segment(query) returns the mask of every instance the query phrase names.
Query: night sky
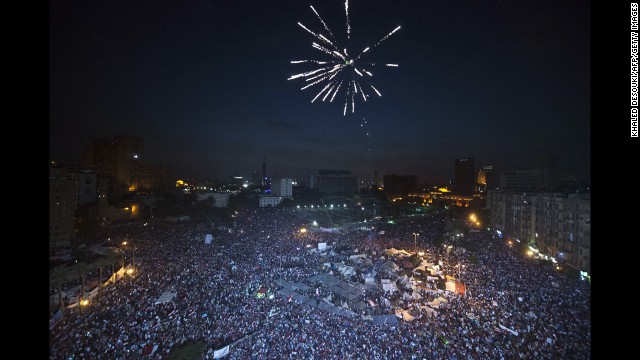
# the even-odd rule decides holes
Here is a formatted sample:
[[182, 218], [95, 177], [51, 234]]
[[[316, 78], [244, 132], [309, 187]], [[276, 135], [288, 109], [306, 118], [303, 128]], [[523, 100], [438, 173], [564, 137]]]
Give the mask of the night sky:
[[[498, 169], [532, 168], [536, 158], [554, 157], [558, 174], [573, 174], [581, 181], [590, 182], [591, 9], [588, 1], [455, 1], [349, 0], [351, 39], [347, 41], [344, 1], [258, 1], [254, 0], [212, 1], [50, 1], [49, 33], [50, 158], [61, 163], [80, 163], [83, 145], [95, 138], [123, 134], [143, 137], [146, 163], [168, 166], [171, 174], [177, 177], [220, 178], [261, 172], [262, 159], [266, 158], [269, 177], [302, 177], [323, 169], [348, 170], [368, 180], [376, 169], [379, 174], [417, 175], [425, 179], [453, 179], [455, 158], [475, 157], [476, 166], [491, 165]], [[290, 76], [316, 67], [289, 63], [293, 59], [330, 59], [310, 45], [319, 41], [296, 24], [300, 22], [315, 32], [326, 33], [309, 5], [313, 5], [341, 44], [356, 53], [373, 44], [399, 25], [403, 27], [367, 55], [368, 62], [400, 64], [398, 68], [374, 67], [371, 82], [384, 96], [372, 95], [366, 103], [357, 100], [355, 113], [343, 116], [344, 94], [341, 90], [333, 103], [311, 100], [322, 87], [301, 90], [304, 79], [286, 80]]]

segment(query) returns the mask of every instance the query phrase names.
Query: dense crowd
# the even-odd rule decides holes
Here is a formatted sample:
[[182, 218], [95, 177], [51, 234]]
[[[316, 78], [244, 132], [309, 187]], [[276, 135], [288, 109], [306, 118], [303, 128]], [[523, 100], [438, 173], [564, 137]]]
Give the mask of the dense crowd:
[[[229, 359], [518, 359], [588, 359], [591, 351], [590, 286], [586, 282], [568, 278], [560, 272], [516, 253], [503, 241], [487, 231], [469, 233], [464, 244], [468, 253], [452, 251], [434, 241], [443, 231], [443, 219], [425, 217], [392, 224], [378, 224], [374, 231], [351, 230], [340, 233], [300, 232], [305, 223], [290, 210], [260, 209], [239, 213], [229, 222], [217, 221], [212, 244], [204, 244], [205, 233], [212, 232], [189, 222], [178, 224], [155, 222], [148, 225], [128, 225], [112, 229], [104, 236], [115, 242], [126, 238], [137, 247], [135, 276], [127, 278], [105, 288], [100, 299], [92, 302], [81, 315], [77, 310], [68, 311], [60, 325], [50, 331], [50, 359], [162, 359], [179, 346], [189, 343], [206, 343], [203, 359], [213, 359], [215, 350], [230, 344]], [[389, 259], [378, 256], [390, 248], [414, 250], [414, 233], [420, 233], [419, 249], [441, 264], [444, 274], [460, 274], [466, 286], [465, 296], [440, 291], [448, 301], [432, 316], [415, 308], [416, 319], [395, 325], [377, 324], [360, 316], [346, 317], [301, 304], [278, 293], [278, 278], [295, 283], [328, 271], [322, 264], [347, 262], [350, 255], [357, 253], [378, 254], [371, 257], [376, 268]], [[307, 283], [312, 289], [305, 294], [322, 300], [329, 290]], [[335, 250], [328, 256], [310, 250], [325, 241]], [[168, 303], [154, 304], [166, 291], [176, 291], [176, 297]], [[266, 288], [271, 296], [255, 296], [261, 288]], [[152, 354], [144, 356], [152, 346], [158, 346]], [[468, 260], [471, 252], [477, 260]]]

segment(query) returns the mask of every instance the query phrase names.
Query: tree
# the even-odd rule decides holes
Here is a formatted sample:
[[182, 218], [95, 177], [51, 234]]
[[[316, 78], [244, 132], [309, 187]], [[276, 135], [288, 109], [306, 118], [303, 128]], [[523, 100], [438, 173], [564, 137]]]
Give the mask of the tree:
[[69, 279], [71, 272], [68, 266], [61, 265], [54, 268], [50, 270], [49, 275], [49, 279], [50, 283], [55, 287], [58, 293], [59, 308], [63, 318], [64, 316], [64, 306], [62, 292], [62, 288], [65, 281]]
[[[81, 299], [82, 301], [85, 297], [85, 283], [86, 277], [88, 272], [91, 267], [88, 263], [84, 261], [76, 262], [73, 266], [74, 275], [81, 278], [81, 288], [82, 294]], [[82, 306], [80, 306], [80, 311], [82, 314]]]
[[277, 206], [280, 208], [290, 208], [294, 207], [294, 203], [293, 199], [289, 198], [284, 198], [280, 204]]
[[107, 254], [105, 258], [109, 265], [111, 265], [112, 273], [114, 276], [114, 284], [117, 278], [117, 275], [114, 275], [116, 272], [115, 267], [115, 265], [121, 262], [121, 260], [123, 264], [124, 260], [123, 255], [120, 251], [115, 249], [111, 249]]
[[104, 267], [112, 264], [111, 260], [109, 258], [105, 257], [99, 257], [92, 265], [92, 267], [96, 268], [99, 270], [98, 291], [98, 300], [100, 300], [101, 294], [103, 269]]

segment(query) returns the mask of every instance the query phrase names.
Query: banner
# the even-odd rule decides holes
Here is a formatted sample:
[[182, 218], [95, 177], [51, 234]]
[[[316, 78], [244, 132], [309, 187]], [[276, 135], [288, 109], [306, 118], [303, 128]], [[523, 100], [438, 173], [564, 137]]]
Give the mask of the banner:
[[62, 319], [62, 314], [59, 308], [58, 310], [50, 320], [50, 324], [49, 328], [50, 330], [54, 328]]
[[223, 357], [229, 353], [229, 345], [228, 345], [223, 348], [218, 350], [215, 350], [214, 354], [214, 358], [221, 358]]
[[499, 324], [499, 327], [503, 330], [507, 331], [516, 336], [518, 336], [518, 332], [513, 330], [514, 329], [511, 329], [501, 324]]

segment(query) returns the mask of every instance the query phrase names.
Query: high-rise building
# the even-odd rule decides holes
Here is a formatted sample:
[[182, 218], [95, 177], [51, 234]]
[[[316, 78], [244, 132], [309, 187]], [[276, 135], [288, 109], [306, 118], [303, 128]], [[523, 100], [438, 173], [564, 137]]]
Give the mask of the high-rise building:
[[500, 175], [500, 181], [499, 183], [500, 189], [520, 192], [529, 191], [542, 191], [544, 187], [541, 171], [540, 169], [529, 169], [527, 170], [512, 170], [502, 171]]
[[477, 180], [477, 184], [482, 186], [486, 186], [487, 182], [486, 181], [486, 174], [484, 170], [483, 169], [479, 169], [481, 170], [478, 170]]
[[75, 213], [77, 206], [78, 178], [77, 172], [68, 170], [63, 168], [50, 167], [49, 180], [49, 246], [51, 250], [62, 246], [68, 246], [75, 235]]
[[92, 155], [92, 160], [91, 167], [97, 172], [99, 176], [108, 177], [115, 177], [116, 169], [116, 149], [117, 145], [115, 140], [111, 138], [95, 138], [93, 141], [92, 151], [89, 149], [85, 149], [85, 153], [88, 153]]
[[82, 205], [92, 203], [97, 203], [98, 197], [98, 184], [96, 172], [92, 170], [79, 170], [77, 175], [78, 177], [78, 205]]
[[140, 163], [135, 163], [134, 166], [128, 191], [147, 192], [154, 192], [159, 191], [168, 187], [169, 183], [167, 170], [165, 166], [144, 164]]
[[116, 162], [115, 175], [120, 183], [127, 185], [127, 188], [132, 185], [134, 178], [134, 171], [136, 166], [142, 162], [143, 156], [143, 143], [142, 138], [130, 136], [119, 135], [114, 138], [117, 144], [116, 151]]
[[[480, 168], [484, 172], [485, 182], [484, 184], [486, 188], [493, 188], [497, 186], [496, 180], [494, 175], [494, 170], [492, 165], [485, 165]], [[480, 183], [480, 181], [477, 182]]]
[[494, 188], [495, 186], [493, 178], [493, 167], [490, 165], [486, 165], [481, 167], [478, 171], [477, 176], [477, 181], [478, 189], [483, 192], [490, 188]]
[[380, 185], [379, 182], [378, 171], [376, 170], [374, 170], [373, 178], [373, 182], [376, 187], [378, 187]]
[[574, 194], [552, 193], [529, 193], [489, 189], [487, 197], [487, 207], [490, 211], [493, 227], [510, 237], [536, 246], [540, 253], [553, 257], [559, 262], [565, 263], [586, 272], [590, 272], [590, 194], [586, 193]]
[[281, 197], [286, 198], [292, 198], [293, 194], [293, 178], [275, 178], [271, 186], [271, 191], [272, 195]]
[[318, 175], [310, 175], [309, 180], [309, 187], [312, 189], [316, 189], [323, 194], [337, 194], [350, 195], [358, 192], [358, 177], [351, 175], [350, 171], [338, 170], [319, 170]]
[[557, 177], [555, 167], [555, 161], [553, 157], [544, 157], [536, 160], [534, 166], [535, 164], [535, 169], [539, 169], [542, 184], [542, 188], [546, 191], [554, 191], [557, 183]]
[[460, 158], [455, 160], [455, 177], [454, 188], [457, 193], [464, 194], [473, 194], [476, 183], [475, 174], [475, 162], [474, 158]]
[[118, 135], [113, 138], [97, 138], [93, 140], [93, 150], [85, 149], [85, 153], [93, 153], [93, 159], [92, 168], [97, 171], [99, 176], [114, 177], [117, 181], [117, 186], [126, 190], [132, 185], [135, 166], [141, 162], [143, 158], [143, 143], [142, 138], [132, 136]]

